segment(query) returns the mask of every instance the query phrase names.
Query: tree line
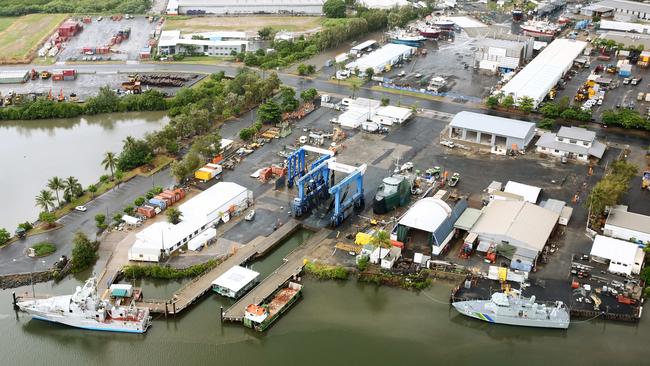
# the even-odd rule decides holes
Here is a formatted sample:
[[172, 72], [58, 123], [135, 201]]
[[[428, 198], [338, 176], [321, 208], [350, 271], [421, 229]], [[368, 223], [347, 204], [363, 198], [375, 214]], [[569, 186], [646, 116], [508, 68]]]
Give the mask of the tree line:
[[163, 93], [157, 90], [150, 89], [140, 94], [134, 94], [121, 97], [116, 94], [110, 87], [105, 86], [100, 88], [98, 95], [90, 98], [85, 103], [65, 102], [60, 102], [48, 99], [44, 97], [15, 106], [0, 109], [0, 120], [26, 120], [60, 118], [71, 118], [83, 115], [92, 115], [104, 113], [140, 111], [158, 111], [168, 109], [168, 101]]
[[151, 0], [77, 0], [73, 1], [57, 0], [3, 0], [0, 10], [0, 16], [17, 16], [34, 13], [118, 13], [141, 14], [145, 13], [151, 8]]

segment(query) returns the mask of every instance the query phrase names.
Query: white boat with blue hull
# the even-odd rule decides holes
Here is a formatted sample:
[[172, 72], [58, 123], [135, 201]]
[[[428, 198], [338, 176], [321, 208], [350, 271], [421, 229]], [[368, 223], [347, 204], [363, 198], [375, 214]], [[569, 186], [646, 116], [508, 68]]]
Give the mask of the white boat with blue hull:
[[19, 309], [32, 315], [33, 319], [48, 321], [83, 329], [91, 330], [134, 333], [144, 333], [151, 325], [151, 318], [148, 308], [136, 307], [133, 302], [128, 306], [115, 305], [106, 300], [100, 299], [97, 295], [96, 278], [89, 278], [83, 287], [78, 286], [73, 295], [56, 296], [44, 299], [35, 299], [19, 301], [15, 304]]
[[520, 291], [512, 290], [507, 293], [499, 292], [493, 294], [490, 300], [479, 300], [459, 301], [452, 304], [460, 314], [487, 322], [501, 324], [521, 326], [551, 328], [567, 329], [570, 323], [570, 318], [569, 309], [560, 301], [556, 301], [551, 307], [544, 304], [535, 303], [535, 297], [527, 298], [520, 296]]

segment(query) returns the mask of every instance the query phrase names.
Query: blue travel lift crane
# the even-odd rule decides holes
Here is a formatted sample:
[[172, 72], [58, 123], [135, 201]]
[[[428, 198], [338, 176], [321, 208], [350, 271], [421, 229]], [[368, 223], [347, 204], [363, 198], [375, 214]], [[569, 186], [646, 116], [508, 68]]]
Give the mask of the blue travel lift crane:
[[[333, 202], [334, 210], [330, 219], [330, 224], [335, 227], [341, 224], [351, 211], [352, 208], [358, 208], [362, 207], [364, 203], [363, 194], [363, 176], [367, 168], [366, 163], [359, 167], [354, 167], [349, 165], [338, 163], [335, 158], [331, 158], [323, 159], [321, 156], [322, 161], [298, 180], [297, 184], [298, 188], [298, 195], [294, 200], [292, 206], [293, 215], [297, 217], [301, 216], [317, 206], [321, 202], [326, 200], [333, 196], [334, 198]], [[342, 172], [348, 174], [341, 182], [330, 187], [333, 172]], [[349, 188], [352, 183], [356, 183], [356, 192], [349, 197], [346, 196]]]
[[307, 145], [304, 145], [290, 154], [287, 158], [287, 166], [288, 170], [287, 179], [287, 184], [288, 188], [293, 188], [296, 179], [303, 177], [307, 173], [306, 164], [306, 152], [308, 151], [317, 153], [321, 155], [318, 159], [311, 164], [310, 170], [313, 170], [317, 165], [333, 156], [335, 152]]

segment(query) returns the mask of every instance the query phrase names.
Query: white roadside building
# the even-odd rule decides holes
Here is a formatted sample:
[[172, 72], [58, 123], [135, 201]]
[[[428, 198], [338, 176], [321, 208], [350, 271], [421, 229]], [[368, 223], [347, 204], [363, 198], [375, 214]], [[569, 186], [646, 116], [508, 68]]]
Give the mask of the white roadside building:
[[129, 260], [136, 261], [158, 262], [164, 256], [168, 256], [189, 243], [192, 239], [203, 236], [202, 233], [209, 229], [212, 225], [221, 221], [228, 222], [231, 214], [242, 211], [247, 208], [253, 199], [253, 192], [242, 186], [231, 182], [219, 182], [178, 207], [182, 214], [182, 221], [177, 224], [172, 224], [165, 221], [158, 221], [136, 234], [136, 239], [128, 253]]

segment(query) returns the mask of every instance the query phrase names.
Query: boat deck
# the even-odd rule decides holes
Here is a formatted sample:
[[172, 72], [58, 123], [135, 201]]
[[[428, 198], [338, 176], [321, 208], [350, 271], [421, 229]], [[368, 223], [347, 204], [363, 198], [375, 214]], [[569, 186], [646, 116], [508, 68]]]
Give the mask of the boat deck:
[[234, 266], [243, 264], [253, 258], [261, 256], [265, 254], [292, 234], [302, 226], [298, 221], [292, 219], [283, 225], [267, 237], [259, 236], [246, 245], [240, 248], [230, 257], [213, 269], [198, 277], [175, 293], [170, 300], [146, 300], [137, 303], [137, 306], [148, 307], [151, 313], [177, 314], [187, 308], [205, 294], [211, 290], [213, 281]]
[[239, 322], [243, 321], [246, 307], [251, 304], [260, 304], [270, 297], [279, 288], [290, 279], [301, 272], [308, 254], [314, 250], [332, 231], [324, 229], [314, 235], [305, 243], [301, 245], [289, 254], [285, 259], [285, 263], [278, 268], [243, 297], [234, 304], [222, 314], [222, 319], [226, 321]]

